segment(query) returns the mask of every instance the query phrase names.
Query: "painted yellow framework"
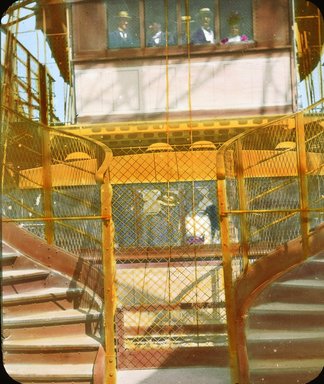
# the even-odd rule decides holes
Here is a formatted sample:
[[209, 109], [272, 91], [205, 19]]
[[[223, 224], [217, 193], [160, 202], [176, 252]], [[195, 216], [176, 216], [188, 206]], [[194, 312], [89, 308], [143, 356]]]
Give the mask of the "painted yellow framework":
[[[194, 151], [192, 152], [175, 152], [121, 156], [113, 158], [111, 162], [111, 184], [150, 183], [185, 181], [210, 180], [217, 180], [217, 151]], [[297, 176], [296, 157], [296, 151], [271, 151], [252, 150], [243, 152], [243, 164], [252, 167], [246, 173], [245, 177], [278, 177]], [[51, 166], [53, 187], [62, 186], [71, 186], [71, 180], [77, 180], [79, 185], [91, 185], [93, 181], [92, 173], [97, 169], [97, 159], [81, 160]], [[21, 170], [19, 185], [20, 189], [42, 188], [43, 167]], [[322, 154], [318, 153], [307, 153], [307, 160], [311, 168], [321, 168]], [[227, 170], [233, 162], [232, 156], [227, 158]], [[284, 168], [279, 166], [284, 163], [289, 165]], [[320, 174], [324, 176], [324, 169], [321, 169]], [[234, 169], [228, 176], [234, 176]], [[154, 173], [150, 172], [153, 165]]]

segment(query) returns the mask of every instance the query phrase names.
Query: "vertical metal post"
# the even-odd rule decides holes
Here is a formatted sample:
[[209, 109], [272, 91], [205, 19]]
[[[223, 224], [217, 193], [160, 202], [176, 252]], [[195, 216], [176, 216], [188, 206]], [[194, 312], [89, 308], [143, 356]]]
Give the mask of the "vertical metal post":
[[[247, 213], [244, 212], [247, 208], [244, 178], [244, 167], [243, 156], [242, 141], [237, 139], [236, 146], [236, 157], [234, 158], [235, 170], [237, 180], [239, 203], [239, 210], [243, 211], [240, 215], [240, 248], [243, 260], [243, 273], [247, 271], [249, 264], [248, 254], [249, 252], [249, 238], [250, 234], [248, 226]], [[244, 317], [240, 314], [238, 309], [236, 309], [236, 345], [238, 360], [238, 369], [240, 373], [240, 384], [249, 384], [249, 364], [246, 347], [246, 341], [244, 329]]]
[[112, 219], [112, 188], [107, 175], [104, 177], [104, 182], [101, 187], [101, 199], [102, 231], [103, 257], [104, 290], [104, 321], [105, 343], [105, 363], [104, 384], [115, 384], [117, 372], [116, 367], [115, 331], [115, 315], [117, 298], [116, 298], [115, 275], [116, 271], [115, 264], [113, 239], [114, 241], [114, 227]]
[[[5, 106], [9, 108], [13, 109], [13, 97], [14, 93], [13, 88], [13, 72], [14, 60], [16, 59], [16, 55], [13, 54], [16, 48], [16, 41], [10, 31], [7, 31], [5, 39], [4, 56], [4, 67], [0, 66], [1, 84], [0, 83], [1, 88], [0, 97], [1, 106]], [[1, 188], [5, 187], [4, 186], [5, 180], [5, 171], [7, 159], [7, 153], [8, 135], [10, 134], [9, 125], [9, 111], [0, 107], [1, 138], [0, 136], [1, 152], [0, 158], [1, 160]], [[3, 39], [0, 39], [0, 48], [2, 48], [1, 44]]]
[[303, 111], [296, 115], [296, 136], [297, 152], [296, 150], [299, 184], [300, 208], [300, 219], [302, 240], [303, 252], [304, 259], [308, 258], [309, 252], [309, 241], [308, 237], [309, 231], [309, 214], [308, 210], [309, 206], [308, 201], [307, 169], [307, 158], [305, 138], [305, 131]]
[[29, 52], [26, 52], [27, 54], [26, 70], [27, 74], [27, 87], [28, 107], [28, 115], [29, 119], [33, 120], [33, 108], [32, 91], [31, 72], [31, 58]]
[[229, 354], [229, 359], [231, 371], [231, 376], [232, 384], [236, 384], [239, 383], [239, 370], [237, 348], [236, 312], [235, 298], [234, 294], [233, 279], [232, 262], [229, 237], [229, 223], [227, 211], [226, 184], [225, 175], [224, 154], [222, 153], [217, 154], [217, 174], [219, 211], [220, 217], [221, 239], [221, 245], [223, 261], [223, 266], [224, 286], [228, 336]]
[[[239, 200], [239, 209], [245, 211], [247, 207], [246, 200], [244, 184], [243, 156], [242, 145], [241, 140], [238, 140], [236, 146], [237, 144], [236, 170], [236, 174], [238, 186]], [[248, 243], [249, 231], [247, 225], [246, 213], [240, 213], [240, 228], [241, 232], [240, 247], [242, 253], [243, 263], [243, 269], [245, 272], [249, 264], [248, 255]]]
[[47, 81], [46, 66], [39, 64], [39, 88], [40, 110], [40, 120], [43, 125], [42, 136], [42, 150], [43, 154], [42, 158], [43, 162], [43, 189], [44, 205], [45, 227], [45, 238], [48, 244], [52, 244], [54, 241], [54, 230], [52, 196], [52, 181], [51, 162], [50, 139], [50, 135], [47, 126], [48, 122]]

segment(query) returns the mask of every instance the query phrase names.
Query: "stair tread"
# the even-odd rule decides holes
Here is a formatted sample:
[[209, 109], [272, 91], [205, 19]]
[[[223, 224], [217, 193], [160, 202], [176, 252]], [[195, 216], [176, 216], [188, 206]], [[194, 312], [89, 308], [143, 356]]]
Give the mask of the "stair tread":
[[99, 347], [100, 343], [99, 341], [87, 335], [83, 334], [77, 334], [75, 335], [69, 335], [68, 337], [64, 336], [36, 338], [34, 339], [4, 340], [4, 345], [5, 349], [24, 349], [27, 347], [30, 349], [53, 349], [57, 348], [60, 349], [78, 347]]
[[93, 364], [20, 364], [5, 364], [5, 368], [8, 374], [12, 376], [17, 379], [19, 377], [27, 377], [31, 376], [37, 378], [43, 377], [47, 379], [51, 377], [64, 377], [67, 379], [76, 377], [83, 377], [85, 378], [92, 377]]
[[37, 301], [43, 299], [55, 299], [59, 297], [63, 297], [68, 294], [72, 294], [76, 293], [81, 292], [81, 289], [75, 288], [72, 289], [67, 287], [53, 287], [49, 288], [45, 288], [39, 289], [32, 291], [14, 294], [3, 294], [3, 303], [6, 304], [14, 302], [20, 302], [34, 300], [32, 301]]
[[20, 255], [20, 252], [11, 246], [6, 243], [6, 242], [2, 240], [2, 252], [3, 254], [8, 253], [17, 254], [15, 255]]
[[317, 327], [316, 329], [302, 330], [274, 330], [276, 331], [270, 330], [248, 330], [247, 335], [248, 341], [271, 341], [278, 340], [283, 341], [294, 339], [294, 340], [299, 339], [299, 340], [306, 339], [310, 339], [314, 338], [319, 339], [324, 338], [324, 329], [320, 330]]
[[16, 258], [20, 255], [18, 253], [14, 252], [4, 252], [1, 254], [1, 258], [2, 260]]
[[307, 261], [307, 262], [312, 263], [314, 262], [319, 263], [324, 263], [324, 260], [323, 255], [319, 255], [321, 256], [316, 256], [313, 258]]
[[7, 279], [20, 277], [29, 276], [39, 276], [43, 275], [45, 276], [49, 274], [49, 271], [42, 269], [23, 269], [19, 270], [7, 270], [3, 271], [2, 275], [3, 279]]
[[278, 369], [285, 369], [289, 370], [291, 369], [295, 371], [302, 371], [305, 369], [316, 369], [321, 370], [323, 366], [323, 359], [270, 359], [258, 360], [254, 359], [250, 361], [250, 369], [254, 371], [259, 370], [266, 370], [264, 371], [269, 372], [268, 370], [275, 368]]
[[3, 322], [4, 326], [17, 325], [26, 325], [35, 323], [42, 322], [44, 326], [55, 323], [60, 323], [63, 321], [67, 323], [78, 321], [85, 321], [87, 316], [90, 315], [95, 318], [97, 318], [100, 316], [100, 312], [93, 310], [86, 312], [81, 312], [80, 310], [72, 309], [68, 309], [64, 310], [59, 310], [43, 312], [38, 312], [36, 313], [4, 317]]
[[324, 310], [324, 304], [315, 304], [297, 303], [275, 302], [271, 302], [269, 303], [264, 303], [251, 308], [250, 311], [255, 312], [260, 312], [264, 311], [269, 312], [269, 311], [276, 312], [274, 311], [281, 312], [287, 312], [291, 313], [296, 312], [323, 312]]
[[301, 287], [314, 288], [324, 288], [324, 280], [316, 279], [298, 279], [294, 280], [290, 280], [276, 283], [276, 285], [283, 286]]

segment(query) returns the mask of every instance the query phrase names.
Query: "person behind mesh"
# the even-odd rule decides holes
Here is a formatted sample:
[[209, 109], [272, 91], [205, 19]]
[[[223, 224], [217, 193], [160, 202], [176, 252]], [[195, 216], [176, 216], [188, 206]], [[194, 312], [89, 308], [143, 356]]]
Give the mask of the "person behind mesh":
[[249, 39], [247, 35], [243, 34], [241, 34], [240, 28], [240, 24], [241, 18], [238, 12], [233, 12], [228, 19], [229, 30], [229, 35], [221, 40], [221, 44], [236, 43], [246, 42], [250, 40]]
[[198, 18], [200, 25], [192, 35], [191, 38], [191, 43], [196, 45], [203, 44], [215, 44], [214, 32], [211, 25], [212, 17], [212, 13], [210, 9], [208, 8], [201, 8], [198, 14]]
[[149, 26], [149, 35], [147, 43], [148, 48], [149, 47], [153, 47], [166, 46], [166, 44], [170, 45], [174, 45], [174, 40], [171, 34], [162, 31], [162, 27], [160, 22], [158, 20], [154, 20]]
[[220, 226], [217, 207], [215, 204], [211, 204], [206, 207], [206, 208], [204, 212], [208, 217], [210, 222], [210, 226], [211, 240], [212, 243], [220, 243]]
[[109, 44], [110, 48], [127, 48], [132, 47], [134, 46], [134, 42], [132, 37], [129, 32], [128, 27], [129, 20], [131, 19], [127, 11], [120, 11], [116, 17], [118, 18], [118, 24], [117, 29], [109, 34]]

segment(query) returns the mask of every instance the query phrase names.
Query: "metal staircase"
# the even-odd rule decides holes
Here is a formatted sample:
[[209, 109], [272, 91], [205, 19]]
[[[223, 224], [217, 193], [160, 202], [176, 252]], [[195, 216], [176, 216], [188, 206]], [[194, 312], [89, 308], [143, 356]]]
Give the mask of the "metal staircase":
[[12, 378], [22, 383], [36, 382], [41, 383], [57, 382], [64, 383], [78, 382], [87, 383], [92, 383], [94, 361], [100, 344], [98, 334], [91, 334], [91, 323], [98, 320], [101, 315], [97, 310], [86, 311], [77, 306], [82, 288], [71, 288], [71, 281], [68, 277], [47, 268], [37, 263], [31, 258], [20, 253], [3, 242], [2, 272], [3, 306], [3, 354], [5, 369]]
[[247, 314], [248, 321], [246, 327], [247, 348], [250, 365], [250, 375], [251, 383], [305, 383], [313, 379], [320, 373], [324, 363], [324, 250], [286, 273], [261, 292], [252, 304]]

